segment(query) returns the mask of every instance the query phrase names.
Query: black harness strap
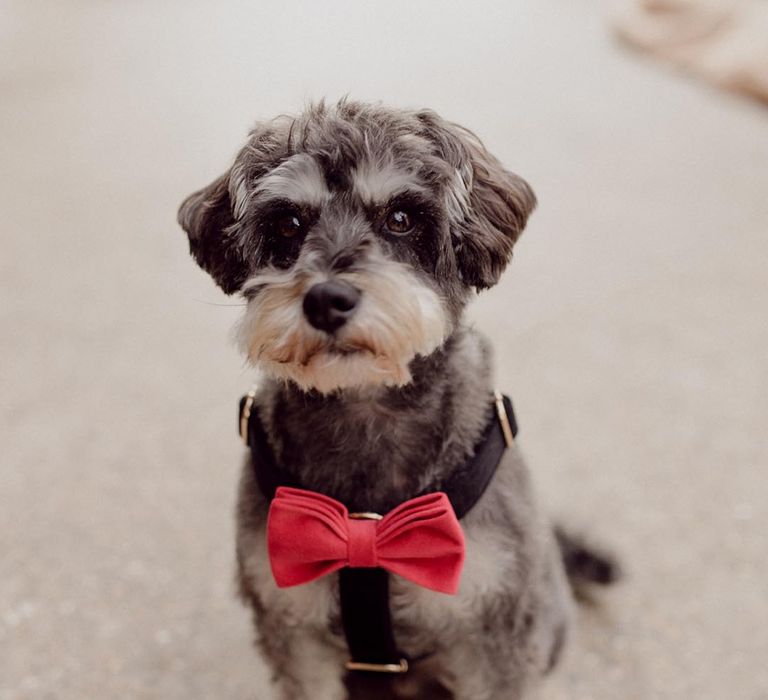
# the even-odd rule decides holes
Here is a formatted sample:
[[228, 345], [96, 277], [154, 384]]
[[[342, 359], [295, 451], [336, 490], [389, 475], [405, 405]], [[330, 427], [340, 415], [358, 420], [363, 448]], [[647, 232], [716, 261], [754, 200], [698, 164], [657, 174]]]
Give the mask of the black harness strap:
[[401, 669], [403, 656], [398, 650], [394, 636], [389, 601], [389, 573], [381, 568], [344, 568], [339, 571], [339, 590], [342, 624], [350, 653], [350, 670], [365, 671], [367, 665], [389, 667], [394, 672], [408, 669]]
[[446, 493], [458, 519], [463, 518], [475, 505], [487, 488], [494, 475], [504, 453], [518, 432], [518, 428], [511, 400], [506, 395], [496, 394], [493, 403], [493, 414], [472, 456], [463, 466], [455, 470], [439, 487], [429, 491], [440, 490]]
[[[351, 671], [396, 673], [408, 671], [408, 660], [398, 649], [394, 636], [389, 601], [389, 573], [382, 568], [344, 568], [339, 571], [339, 589], [342, 624], [352, 660], [346, 665]], [[446, 492], [458, 519], [465, 516], [482, 496], [493, 476], [504, 452], [517, 434], [518, 428], [510, 399], [497, 393], [493, 401], [493, 415], [476, 447], [473, 455], [445, 481], [413, 497], [436, 491]], [[251, 392], [240, 400], [239, 422], [240, 434], [251, 448], [255, 477], [260, 490], [267, 499], [271, 500], [279, 486], [301, 487], [296, 478], [276, 462], [265, 430], [254, 406], [254, 394]]]

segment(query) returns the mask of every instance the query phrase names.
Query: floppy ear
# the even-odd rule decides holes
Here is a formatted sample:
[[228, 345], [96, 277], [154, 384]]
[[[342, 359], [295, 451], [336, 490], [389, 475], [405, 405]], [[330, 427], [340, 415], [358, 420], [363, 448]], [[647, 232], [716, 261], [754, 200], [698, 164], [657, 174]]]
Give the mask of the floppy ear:
[[433, 112], [425, 111], [417, 116], [428, 127], [427, 134], [438, 146], [444, 159], [456, 168], [457, 176], [449, 185], [449, 200], [454, 206], [457, 222], [451, 227], [458, 268], [465, 284], [481, 290], [495, 285], [512, 255], [512, 250], [536, 204], [536, 198], [530, 186], [521, 178], [503, 167], [474, 134], [459, 126], [445, 121]]
[[472, 177], [469, 187], [469, 204], [464, 226], [458, 242], [457, 261], [464, 282], [481, 290], [495, 285], [512, 256], [512, 250], [536, 204], [536, 198], [530, 186], [520, 177], [506, 170], [496, 158], [486, 150], [479, 141], [472, 137], [464, 140], [470, 158]]
[[231, 294], [239, 290], [247, 277], [248, 268], [237, 240], [237, 234], [229, 190], [230, 174], [229, 171], [206, 187], [190, 195], [182, 204], [178, 213], [178, 222], [188, 235], [190, 250], [199, 265], [210, 274], [225, 293]]

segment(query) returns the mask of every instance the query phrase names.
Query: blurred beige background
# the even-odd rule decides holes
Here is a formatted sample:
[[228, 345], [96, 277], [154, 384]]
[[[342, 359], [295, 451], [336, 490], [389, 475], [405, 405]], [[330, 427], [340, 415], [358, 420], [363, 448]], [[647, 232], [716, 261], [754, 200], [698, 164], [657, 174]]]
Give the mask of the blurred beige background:
[[241, 447], [235, 433], [235, 406], [250, 379], [227, 337], [240, 309], [194, 266], [174, 217], [180, 199], [224, 170], [254, 119], [300, 108], [306, 99], [344, 94], [406, 106], [429, 106], [475, 130], [502, 159], [534, 185], [541, 203], [501, 285], [477, 299], [472, 316], [496, 343], [499, 385], [515, 397], [526, 451], [544, 509], [616, 549], [629, 574], [601, 609], [583, 612], [567, 660], [543, 691], [552, 700], [666, 699], [765, 700], [768, 696], [768, 450], [766, 439], [768, 380], [768, 110], [683, 78], [616, 46], [609, 32], [610, 3], [597, 0], [539, 0], [469, 3], [421, 2], [0, 2], [0, 4], [0, 699], [144, 698], [269, 700], [263, 667], [250, 649], [249, 617], [233, 598], [233, 499]]

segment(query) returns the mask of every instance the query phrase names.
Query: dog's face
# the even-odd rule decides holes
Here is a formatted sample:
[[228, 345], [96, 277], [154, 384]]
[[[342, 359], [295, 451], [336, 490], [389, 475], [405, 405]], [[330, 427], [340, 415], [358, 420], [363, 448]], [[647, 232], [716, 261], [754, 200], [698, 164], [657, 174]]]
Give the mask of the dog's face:
[[227, 173], [190, 197], [181, 206], [178, 220], [189, 236], [192, 254], [226, 293], [241, 293], [248, 303], [238, 333], [240, 345], [250, 361], [274, 375], [322, 392], [373, 384], [405, 384], [410, 380], [409, 363], [417, 356], [432, 353], [450, 335], [473, 288], [482, 289], [495, 285], [536, 202], [532, 191], [522, 179], [504, 169], [473, 135], [428, 111], [410, 112], [344, 101], [333, 108], [316, 105], [297, 118], [282, 118], [257, 126]]

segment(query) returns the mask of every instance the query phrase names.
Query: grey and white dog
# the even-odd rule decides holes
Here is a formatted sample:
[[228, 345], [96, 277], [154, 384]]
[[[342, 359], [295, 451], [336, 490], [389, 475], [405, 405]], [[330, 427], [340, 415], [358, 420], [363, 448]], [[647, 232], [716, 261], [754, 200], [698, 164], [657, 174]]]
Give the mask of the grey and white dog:
[[[307, 488], [325, 492], [344, 502], [354, 497], [381, 513], [439, 483], [467, 461], [490, 418], [491, 356], [485, 339], [462, 323], [462, 312], [474, 292], [496, 284], [536, 202], [531, 187], [500, 164], [471, 133], [429, 111], [406, 111], [343, 100], [334, 106], [314, 105], [301, 114], [258, 124], [226, 173], [185, 200], [178, 215], [195, 259], [227, 294], [240, 293], [247, 303], [237, 336], [243, 352], [266, 376], [255, 402], [277, 461]], [[462, 521], [466, 542], [466, 562], [458, 595], [447, 597], [393, 576], [391, 603], [397, 642], [411, 658], [427, 657], [407, 674], [366, 688], [343, 678], [347, 652], [340, 625], [335, 574], [296, 588], [278, 589], [270, 576], [265, 533], [268, 504], [257, 488], [248, 457], [240, 483], [237, 544], [238, 576], [242, 597], [253, 609], [258, 640], [283, 700], [453, 697], [457, 700], [509, 700], [522, 697], [556, 661], [568, 627], [571, 593], [564, 569], [578, 578], [609, 579], [611, 566], [553, 531], [539, 516], [532, 499], [527, 471], [516, 448], [509, 449], [481, 500]]]

